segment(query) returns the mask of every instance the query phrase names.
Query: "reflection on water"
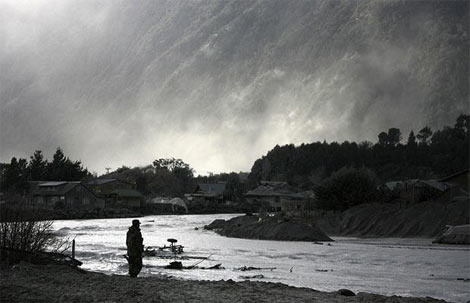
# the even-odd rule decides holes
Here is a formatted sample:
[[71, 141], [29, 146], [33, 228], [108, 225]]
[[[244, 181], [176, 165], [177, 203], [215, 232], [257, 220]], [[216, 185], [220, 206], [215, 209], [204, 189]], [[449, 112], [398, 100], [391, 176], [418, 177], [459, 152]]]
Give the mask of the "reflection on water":
[[[230, 279], [238, 281], [243, 280], [242, 276], [263, 274], [261, 281], [281, 282], [289, 285], [312, 288], [325, 291], [334, 291], [341, 288], [347, 288], [357, 292], [363, 291], [389, 295], [416, 296], [430, 296], [456, 302], [466, 302], [470, 296], [470, 284], [458, 278], [470, 279], [470, 248], [463, 246], [452, 246], [432, 245], [430, 239], [371, 239], [337, 238], [331, 246], [315, 244], [311, 242], [299, 242], [252, 240], [222, 237], [210, 231], [205, 231], [202, 227], [216, 219], [228, 219], [236, 215], [221, 214], [215, 215], [155, 216], [140, 218], [143, 237], [145, 246], [163, 246], [168, 238], [177, 238], [179, 244], [185, 246], [185, 255], [210, 257], [199, 266], [208, 267], [220, 263], [226, 270], [205, 270], [199, 269], [176, 271], [163, 268], [170, 260], [145, 257], [141, 276], [158, 275], [168, 275], [185, 279], [213, 280]], [[77, 258], [84, 262], [82, 268], [112, 274], [127, 274], [127, 264], [124, 258], [126, 233], [132, 219], [116, 219], [56, 221], [53, 225], [60, 235], [75, 238]], [[252, 266], [267, 269], [247, 273], [235, 269], [244, 266]], [[196, 259], [182, 260], [184, 266], [189, 266], [201, 261]]]

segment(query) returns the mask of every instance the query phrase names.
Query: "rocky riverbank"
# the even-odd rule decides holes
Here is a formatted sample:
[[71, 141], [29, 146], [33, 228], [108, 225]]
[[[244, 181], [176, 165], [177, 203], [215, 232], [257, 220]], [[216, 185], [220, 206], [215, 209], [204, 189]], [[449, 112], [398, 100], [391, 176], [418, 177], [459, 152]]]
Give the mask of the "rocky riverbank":
[[274, 217], [260, 218], [257, 216], [250, 216], [246, 215], [233, 218], [229, 220], [215, 220], [210, 224], [203, 227], [208, 230], [213, 230], [217, 233], [224, 236], [231, 237], [253, 239], [273, 240], [296, 241], [334, 241], [329, 237], [319, 228], [314, 224], [309, 224], [290, 220], [280, 217]]
[[428, 297], [424, 298], [402, 297], [394, 296], [390, 297], [366, 293], [359, 293], [354, 296], [351, 292], [344, 290], [333, 292], [320, 292], [312, 289], [292, 287], [278, 283], [253, 282], [247, 281], [242, 282], [226, 281], [192, 281], [178, 280], [167, 277], [154, 277], [132, 278], [125, 276], [114, 275], [110, 276], [98, 273], [89, 272], [67, 266], [51, 265], [32, 265], [28, 263], [11, 266], [2, 266], [0, 270], [0, 302], [79, 302], [172, 302], [263, 302], [323, 302], [340, 303], [353, 302], [423, 303], [446, 302]]

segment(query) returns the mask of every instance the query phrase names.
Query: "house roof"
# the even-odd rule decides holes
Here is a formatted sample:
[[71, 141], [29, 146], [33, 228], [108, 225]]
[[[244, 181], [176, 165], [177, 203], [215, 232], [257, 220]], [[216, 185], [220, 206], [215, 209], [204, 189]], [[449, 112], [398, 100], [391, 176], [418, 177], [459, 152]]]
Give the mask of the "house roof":
[[290, 189], [287, 183], [285, 182], [261, 181], [261, 185], [254, 189], [247, 192], [244, 196], [263, 197], [271, 197], [275, 196], [282, 197], [287, 197], [300, 199], [308, 197], [308, 195], [301, 193], [297, 193]]
[[86, 184], [89, 185], [101, 185], [113, 182], [120, 182], [130, 184], [132, 185], [133, 183], [129, 181], [122, 180], [114, 178], [99, 178], [95, 179], [86, 181]]
[[[39, 184], [39, 185], [37, 189], [33, 191], [33, 195], [54, 196], [61, 196], [66, 194], [77, 186], [83, 186], [78, 182], [61, 182], [56, 181], [52, 182], [47, 182]], [[54, 190], [49, 188], [54, 187]], [[56, 184], [54, 185], [49, 185], [51, 184]]]
[[460, 176], [461, 175], [468, 174], [470, 173], [470, 169], [466, 169], [466, 170], [461, 171], [454, 174], [441, 179], [438, 181], [444, 182], [456, 177]]
[[267, 181], [264, 180], [260, 181], [260, 183], [261, 185], [277, 187], [284, 187], [288, 186], [288, 183], [283, 181]]
[[445, 191], [452, 186], [451, 185], [447, 183], [435, 180], [428, 180], [410, 179], [412, 180], [398, 181], [393, 181], [385, 183], [384, 186], [388, 189], [392, 191], [396, 189], [401, 190], [406, 188], [410, 186], [417, 187], [429, 187], [443, 192], [444, 191]]
[[209, 196], [214, 196], [221, 195], [225, 192], [226, 183], [216, 183], [212, 184], [202, 183], [198, 183], [198, 187], [196, 188], [196, 192], [201, 191], [204, 195]]
[[37, 186], [42, 187], [55, 187], [63, 185], [69, 182], [65, 181], [48, 181], [46, 182], [41, 183]]
[[66, 194], [78, 186], [80, 186], [90, 193], [96, 197], [96, 196], [89, 188], [85, 186], [79, 181], [50, 181], [44, 182], [40, 181], [36, 188], [32, 191], [32, 195], [41, 196], [62, 196]]
[[434, 180], [422, 180], [419, 182], [429, 187], [431, 187], [439, 191], [443, 192], [447, 190], [447, 189], [451, 187], [449, 184], [442, 182], [441, 182]]
[[100, 185], [116, 181], [118, 181], [117, 179], [111, 178], [113, 179], [107, 178], [97, 178], [99, 179], [94, 179], [86, 182], [86, 184], [91, 185]]
[[115, 194], [121, 197], [134, 198], [142, 198], [143, 196], [139, 191], [131, 189], [116, 189], [110, 194]]

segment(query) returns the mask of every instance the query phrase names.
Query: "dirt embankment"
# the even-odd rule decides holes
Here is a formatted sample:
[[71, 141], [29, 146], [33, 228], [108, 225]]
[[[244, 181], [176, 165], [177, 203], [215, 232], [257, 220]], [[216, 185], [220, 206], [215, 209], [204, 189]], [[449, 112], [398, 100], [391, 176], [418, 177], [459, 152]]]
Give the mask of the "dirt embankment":
[[187, 281], [161, 277], [144, 277], [134, 278], [116, 275], [109, 276], [102, 274], [79, 270], [64, 266], [41, 266], [22, 263], [11, 267], [0, 267], [0, 302], [18, 303], [29, 302], [107, 302], [111, 303], [118, 302], [213, 302], [312, 302], [327, 303], [365, 302], [392, 303], [423, 303], [446, 302], [427, 297], [421, 298], [392, 296], [390, 297], [366, 293], [359, 293], [354, 296], [346, 296], [348, 291], [320, 292], [312, 289], [292, 287], [278, 283], [222, 281]]
[[397, 204], [363, 204], [340, 213], [335, 213], [326, 214], [316, 220], [316, 224], [327, 234], [331, 236], [385, 237], [435, 237], [441, 233], [446, 225], [456, 225], [469, 224], [470, 218], [470, 201], [469, 197], [461, 197], [455, 199], [449, 203], [429, 202], [418, 203], [407, 207], [406, 208]]
[[292, 221], [286, 221], [281, 218], [270, 218], [260, 219], [256, 216], [239, 216], [226, 221], [219, 219], [204, 227], [205, 229], [212, 230], [223, 236], [240, 238], [272, 240], [299, 241], [333, 241], [319, 228], [314, 224], [309, 224]]

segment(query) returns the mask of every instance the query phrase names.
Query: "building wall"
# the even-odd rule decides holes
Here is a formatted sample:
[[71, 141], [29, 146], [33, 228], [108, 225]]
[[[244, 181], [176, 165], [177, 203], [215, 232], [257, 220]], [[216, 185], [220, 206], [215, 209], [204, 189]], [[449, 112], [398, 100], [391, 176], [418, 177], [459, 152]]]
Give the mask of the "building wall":
[[449, 183], [454, 184], [459, 186], [468, 192], [470, 192], [470, 172], [467, 172], [451, 178], [445, 181], [447, 183]]
[[88, 190], [81, 185], [78, 185], [73, 189], [66, 194], [65, 199], [65, 208], [84, 209], [89, 209], [104, 208], [104, 200], [98, 198], [94, 195]]
[[53, 209], [58, 201], [60, 201], [60, 197], [58, 196], [47, 196], [35, 195], [32, 199], [32, 204], [36, 207], [44, 208], [49, 209]]
[[312, 216], [314, 211], [314, 206], [313, 199], [307, 199], [309, 198], [301, 199], [296, 199], [282, 198], [281, 201], [281, 211], [286, 214], [292, 216], [299, 217], [303, 217]]
[[88, 190], [80, 184], [74, 188], [67, 192], [66, 194], [62, 195], [58, 193], [57, 195], [37, 195], [33, 196], [32, 200], [33, 204], [37, 206], [42, 208], [53, 209], [57, 207], [73, 209], [89, 209], [104, 208], [104, 200], [98, 198], [94, 195]]
[[137, 209], [141, 207], [142, 205], [142, 199], [138, 198], [130, 197], [118, 197], [116, 201], [115, 200], [115, 205], [119, 207], [122, 207], [130, 209]]
[[97, 194], [100, 195], [104, 195], [104, 196], [108, 195], [117, 189], [134, 189], [134, 185], [124, 182], [117, 180], [115, 181], [114, 181], [99, 185], [91, 185], [92, 190]]
[[280, 197], [272, 196], [258, 196], [254, 197], [247, 197], [248, 202], [251, 204], [255, 204], [259, 203], [261, 204], [265, 203], [269, 206], [268, 207], [267, 211], [272, 212], [280, 212], [281, 210], [281, 201]]

